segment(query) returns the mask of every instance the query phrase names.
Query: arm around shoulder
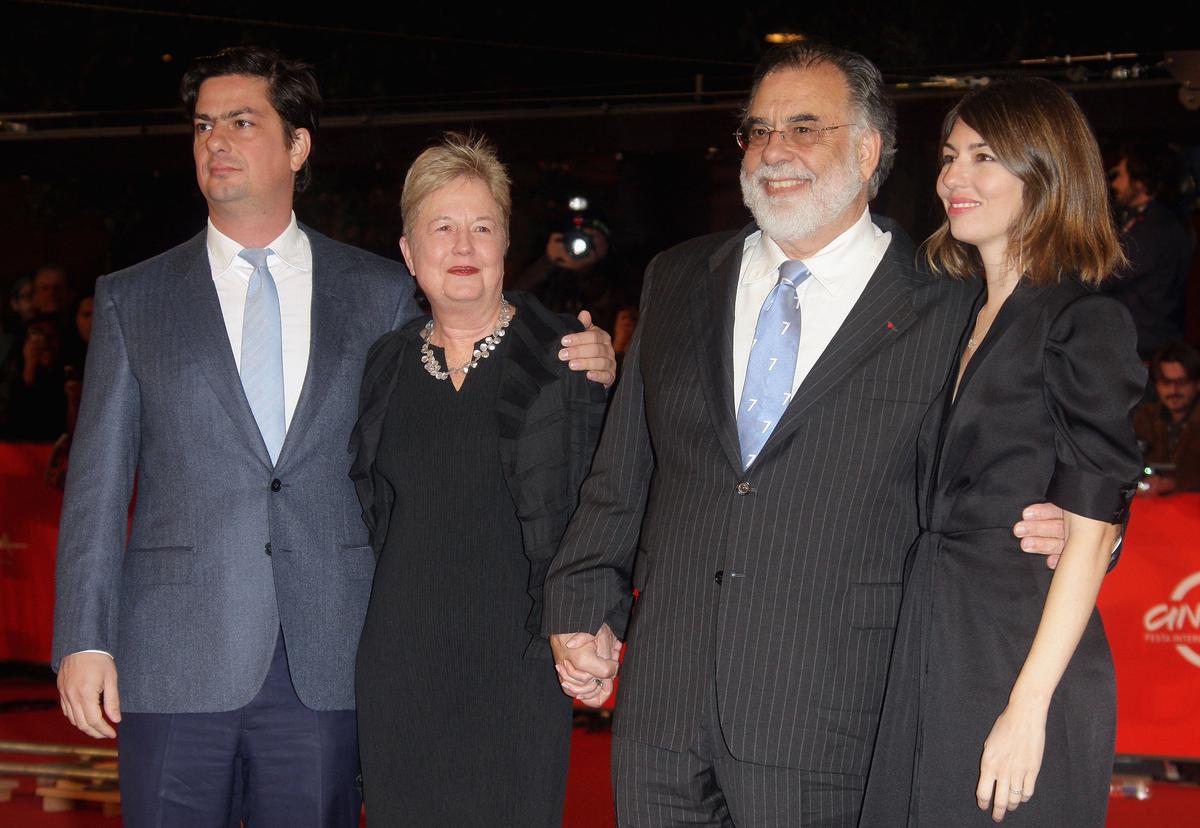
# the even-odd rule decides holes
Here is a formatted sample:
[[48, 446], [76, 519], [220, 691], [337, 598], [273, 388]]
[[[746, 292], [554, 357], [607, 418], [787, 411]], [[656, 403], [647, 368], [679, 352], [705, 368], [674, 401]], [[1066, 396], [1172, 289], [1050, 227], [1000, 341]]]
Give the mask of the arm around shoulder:
[[640, 365], [642, 344], [647, 324], [647, 300], [652, 291], [652, 264], [647, 276], [643, 297], [641, 320], [626, 357], [623, 372], [607, 414], [591, 470], [581, 489], [580, 503], [547, 576], [543, 633], [596, 633], [606, 623], [617, 637], [623, 639], [632, 602], [632, 575], [642, 517], [654, 464], [644, 405], [644, 391]]

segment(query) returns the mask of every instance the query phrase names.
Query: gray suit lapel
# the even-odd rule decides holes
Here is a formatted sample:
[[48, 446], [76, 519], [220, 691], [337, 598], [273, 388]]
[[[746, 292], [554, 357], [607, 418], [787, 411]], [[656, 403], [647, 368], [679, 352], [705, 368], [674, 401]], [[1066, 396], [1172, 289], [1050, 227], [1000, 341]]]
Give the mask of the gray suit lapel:
[[742, 470], [732, 394], [733, 384], [732, 345], [734, 308], [742, 248], [747, 234], [755, 229], [753, 225], [724, 244], [707, 262], [707, 270], [698, 275], [694, 289], [690, 291], [691, 304], [692, 342], [697, 343], [697, 360], [700, 382], [713, 426], [721, 446], [732, 466], [740, 473]]
[[301, 393], [279, 456], [280, 466], [304, 439], [331, 385], [330, 378], [336, 375], [342, 355], [348, 308], [341, 289], [351, 264], [326, 237], [304, 227], [312, 252], [312, 293], [310, 342], [309, 357]]
[[171, 303], [178, 329], [189, 345], [191, 354], [213, 388], [221, 405], [246, 443], [268, 468], [272, 466], [269, 455], [241, 384], [213, 279], [205, 245], [205, 234], [201, 233], [183, 252], [181, 263], [186, 270], [178, 299]]

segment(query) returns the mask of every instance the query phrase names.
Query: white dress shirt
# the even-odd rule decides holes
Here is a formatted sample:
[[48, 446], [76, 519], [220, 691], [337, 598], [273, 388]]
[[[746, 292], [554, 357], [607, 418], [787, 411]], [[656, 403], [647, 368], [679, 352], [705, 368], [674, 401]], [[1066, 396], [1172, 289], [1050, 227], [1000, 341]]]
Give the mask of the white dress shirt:
[[[843, 323], [884, 256], [891, 240], [891, 234], [882, 231], [870, 221], [869, 211], [865, 209], [853, 225], [812, 256], [802, 260], [812, 275], [797, 288], [801, 310], [801, 331], [792, 391], [796, 391]], [[735, 300], [732, 363], [734, 377], [733, 400], [736, 412], [740, 405], [748, 361], [762, 304], [778, 282], [778, 267], [789, 258], [761, 229], [745, 239]]]
[[[293, 212], [288, 225], [280, 235], [266, 246], [273, 251], [266, 262], [278, 289], [281, 320], [284, 383], [285, 429], [290, 425], [305, 379], [310, 349], [312, 282], [312, 258], [310, 242], [299, 228]], [[211, 270], [235, 363], [240, 371], [243, 317], [247, 291], [253, 266], [238, 255], [245, 247], [216, 230], [210, 219], [207, 229], [207, 250]]]

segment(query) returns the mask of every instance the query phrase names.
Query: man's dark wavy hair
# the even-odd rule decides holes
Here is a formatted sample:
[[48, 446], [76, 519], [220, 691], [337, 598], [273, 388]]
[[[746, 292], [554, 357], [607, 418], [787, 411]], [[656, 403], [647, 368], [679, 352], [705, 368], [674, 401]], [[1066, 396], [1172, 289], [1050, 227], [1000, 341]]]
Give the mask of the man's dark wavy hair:
[[1153, 379], [1158, 380], [1162, 378], [1161, 368], [1163, 363], [1167, 362], [1178, 363], [1183, 367], [1187, 378], [1194, 381], [1200, 379], [1200, 352], [1194, 346], [1182, 341], [1173, 341], [1161, 349], [1154, 355], [1151, 366]]
[[[273, 49], [254, 46], [239, 46], [224, 49], [214, 55], [195, 58], [181, 80], [180, 95], [189, 118], [193, 118], [200, 88], [205, 80], [216, 77], [238, 75], [262, 78], [268, 83], [268, 100], [283, 122], [287, 146], [293, 144], [298, 128], [306, 129], [314, 139], [318, 128], [322, 99], [312, 67], [304, 62], [287, 59]], [[311, 181], [310, 164], [308, 160], [297, 173], [294, 186], [297, 192], [302, 192]]]

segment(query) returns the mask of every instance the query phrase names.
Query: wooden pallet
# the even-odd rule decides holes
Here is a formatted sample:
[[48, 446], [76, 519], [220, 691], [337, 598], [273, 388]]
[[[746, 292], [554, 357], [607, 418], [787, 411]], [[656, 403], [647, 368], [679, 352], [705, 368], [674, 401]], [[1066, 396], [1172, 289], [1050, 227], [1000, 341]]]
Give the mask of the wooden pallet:
[[100, 803], [102, 812], [106, 816], [120, 816], [120, 794], [115, 782], [103, 782], [91, 784], [72, 779], [39, 777], [35, 793], [42, 798], [43, 812], [59, 812], [72, 810], [86, 803]]
[[[99, 803], [105, 816], [117, 816], [120, 812], [120, 797], [118, 785], [117, 753], [115, 749], [85, 745], [64, 745], [30, 742], [0, 741], [0, 753], [30, 754], [59, 757], [65, 760], [57, 762], [0, 761], [0, 773], [34, 777], [36, 781], [35, 794], [42, 798], [43, 810], [47, 812], [67, 811], [89, 803]], [[10, 791], [18, 785], [16, 780], [0, 778], [0, 802], [12, 796]]]

